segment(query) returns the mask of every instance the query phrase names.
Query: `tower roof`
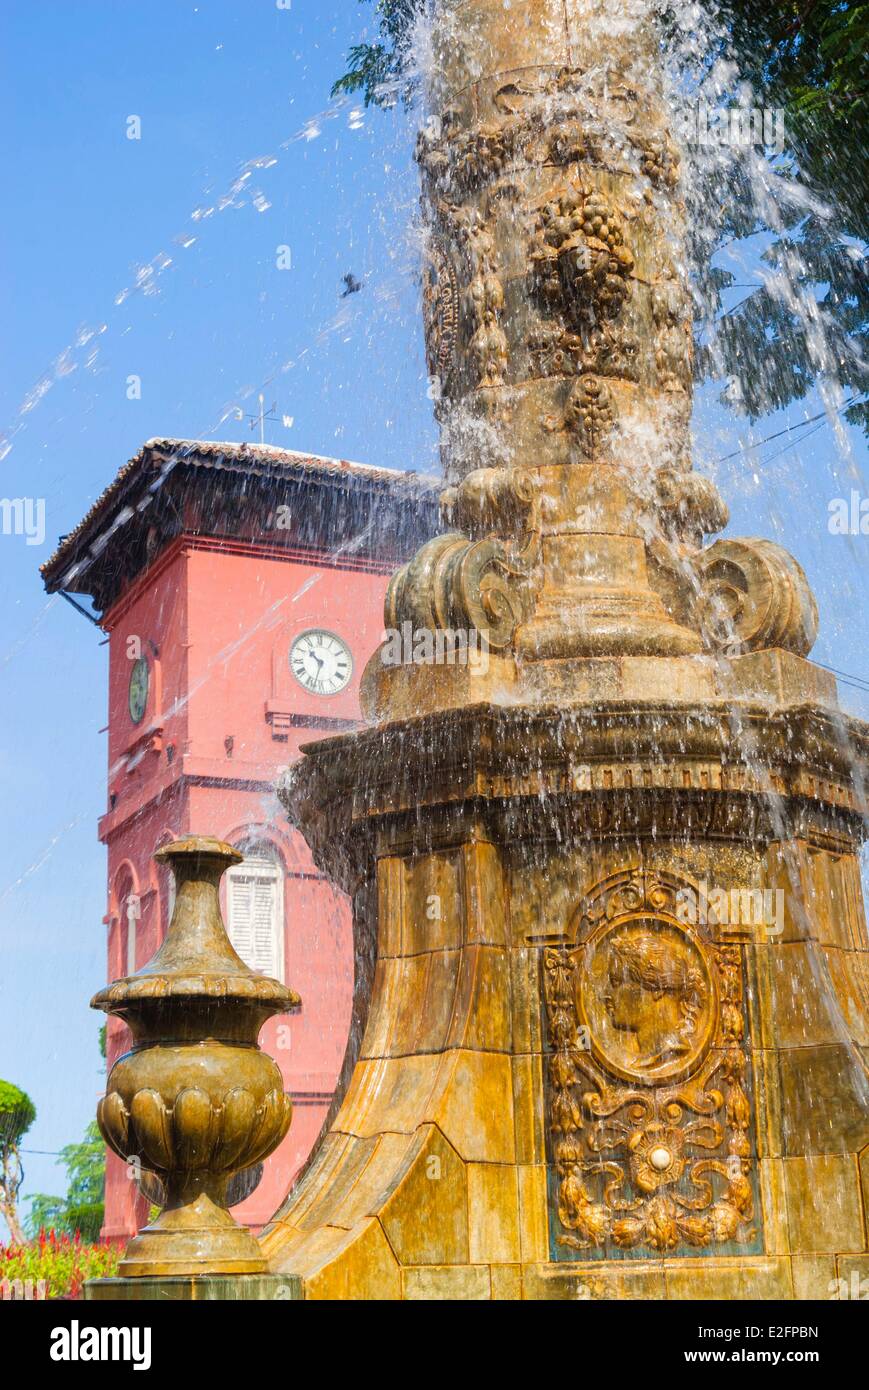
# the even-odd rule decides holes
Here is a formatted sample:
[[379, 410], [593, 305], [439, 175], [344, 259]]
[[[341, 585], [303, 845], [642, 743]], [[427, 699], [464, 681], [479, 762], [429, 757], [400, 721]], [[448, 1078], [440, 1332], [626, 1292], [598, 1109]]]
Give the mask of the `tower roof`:
[[[48, 593], [63, 590], [93, 596], [96, 606], [105, 610], [170, 541], [182, 533], [241, 539], [261, 538], [269, 526], [269, 541], [294, 549], [328, 551], [344, 547], [356, 558], [388, 566], [402, 562], [436, 529], [441, 480], [435, 476], [393, 470], [259, 444], [152, 438], [124, 465], [71, 533], [65, 536], [40, 570]], [[274, 529], [274, 514], [282, 506], [292, 515], [286, 529]]]

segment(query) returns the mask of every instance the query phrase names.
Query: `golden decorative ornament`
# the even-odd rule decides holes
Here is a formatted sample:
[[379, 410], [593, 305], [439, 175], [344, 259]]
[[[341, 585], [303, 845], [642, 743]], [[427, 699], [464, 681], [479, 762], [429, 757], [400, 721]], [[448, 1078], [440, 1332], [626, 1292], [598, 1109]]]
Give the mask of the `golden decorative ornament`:
[[299, 1005], [298, 995], [278, 982], [255, 973], [237, 955], [227, 937], [220, 910], [218, 888], [223, 871], [244, 858], [236, 849], [215, 839], [193, 836], [160, 849], [155, 857], [171, 866], [176, 882], [175, 906], [166, 938], [152, 960], [138, 972], [97, 992], [90, 1005], [122, 1019], [132, 1030], [132, 1046], [113, 1066], [96, 1116], [105, 1141], [119, 1157], [157, 1175], [167, 1198], [159, 1217], [131, 1240], [118, 1272], [123, 1276], [258, 1273], [266, 1269], [262, 1253], [249, 1231], [239, 1226], [225, 1209], [230, 1177], [267, 1157], [285, 1137], [293, 1110], [276, 1063], [258, 1048], [257, 1039], [265, 1020]]

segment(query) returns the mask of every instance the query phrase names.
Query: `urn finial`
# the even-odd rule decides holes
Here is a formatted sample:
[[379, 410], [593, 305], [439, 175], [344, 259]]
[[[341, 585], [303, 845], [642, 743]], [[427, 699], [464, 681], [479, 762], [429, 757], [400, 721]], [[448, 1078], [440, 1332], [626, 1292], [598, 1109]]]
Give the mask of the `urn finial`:
[[254, 972], [239, 957], [229, 941], [220, 911], [219, 882], [226, 869], [244, 858], [234, 847], [209, 837], [192, 836], [163, 847], [154, 857], [169, 864], [176, 882], [175, 906], [166, 938], [150, 962], [139, 971], [96, 993], [90, 1005], [123, 1019], [133, 1032], [132, 1046], [113, 1066], [96, 1116], [102, 1135], [116, 1154], [158, 1175], [167, 1196], [161, 1215], [130, 1242], [119, 1270], [123, 1276], [262, 1272], [266, 1265], [256, 1240], [226, 1210], [230, 1177], [271, 1154], [289, 1130], [292, 1108], [275, 1061], [260, 1050], [256, 1039], [265, 1020], [299, 1005], [299, 995], [277, 981]]

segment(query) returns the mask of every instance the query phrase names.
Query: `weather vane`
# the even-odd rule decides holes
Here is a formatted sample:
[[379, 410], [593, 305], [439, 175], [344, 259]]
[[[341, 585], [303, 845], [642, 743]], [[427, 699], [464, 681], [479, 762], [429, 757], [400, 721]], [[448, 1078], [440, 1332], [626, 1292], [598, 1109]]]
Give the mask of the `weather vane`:
[[235, 413], [238, 420], [248, 419], [250, 431], [259, 428], [261, 446], [265, 444], [265, 421], [280, 422], [284, 428], [289, 429], [293, 426], [294, 417], [283, 412], [279, 417], [277, 404], [275, 400], [266, 411], [264, 393], [258, 393], [259, 411], [255, 414], [245, 412], [241, 407], [237, 408]]

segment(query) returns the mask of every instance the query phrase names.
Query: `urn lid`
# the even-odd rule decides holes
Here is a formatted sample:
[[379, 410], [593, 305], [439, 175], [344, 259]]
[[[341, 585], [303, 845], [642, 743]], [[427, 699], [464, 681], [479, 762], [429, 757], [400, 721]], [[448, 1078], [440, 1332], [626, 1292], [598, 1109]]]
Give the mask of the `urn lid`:
[[296, 992], [274, 979], [255, 972], [240, 957], [231, 944], [221, 916], [218, 892], [219, 880], [228, 867], [243, 862], [244, 855], [230, 845], [212, 837], [191, 836], [160, 848], [153, 857], [171, 866], [176, 882], [175, 907], [165, 940], [150, 961], [138, 971], [103, 988], [90, 1000], [93, 1008], [124, 1015], [149, 1001], [248, 1003], [264, 1018], [293, 1009], [301, 1002]]

